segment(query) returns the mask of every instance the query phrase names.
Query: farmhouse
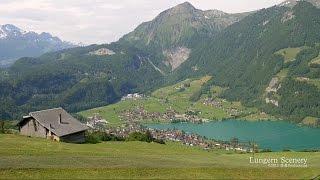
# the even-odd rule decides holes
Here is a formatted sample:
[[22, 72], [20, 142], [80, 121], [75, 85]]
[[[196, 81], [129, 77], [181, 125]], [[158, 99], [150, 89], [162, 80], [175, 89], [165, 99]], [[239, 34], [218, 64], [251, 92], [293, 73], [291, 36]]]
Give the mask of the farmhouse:
[[62, 108], [54, 108], [56, 109], [51, 109], [33, 112], [29, 113], [29, 116], [24, 116], [22, 120], [18, 123], [20, 134], [25, 136], [46, 138], [51, 140], [68, 142], [77, 143], [81, 143], [85, 141], [85, 131], [89, 128], [83, 124], [73, 117]]

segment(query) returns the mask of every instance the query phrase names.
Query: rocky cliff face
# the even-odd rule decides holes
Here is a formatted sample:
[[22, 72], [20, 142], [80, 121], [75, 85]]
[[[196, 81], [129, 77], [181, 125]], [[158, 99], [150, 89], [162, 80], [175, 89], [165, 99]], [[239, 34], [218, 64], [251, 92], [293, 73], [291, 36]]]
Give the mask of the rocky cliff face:
[[191, 52], [191, 50], [185, 47], [177, 47], [172, 49], [166, 50], [163, 52], [166, 58], [165, 64], [168, 66], [170, 66], [172, 70], [175, 70], [177, 68], [188, 59]]

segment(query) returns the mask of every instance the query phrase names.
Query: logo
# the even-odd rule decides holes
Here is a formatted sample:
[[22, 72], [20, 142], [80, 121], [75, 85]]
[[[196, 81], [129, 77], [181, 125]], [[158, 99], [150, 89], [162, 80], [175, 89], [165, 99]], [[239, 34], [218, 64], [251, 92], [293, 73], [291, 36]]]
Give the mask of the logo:
[[304, 168], [308, 167], [308, 159], [306, 158], [290, 158], [286, 157], [274, 158], [259, 158], [251, 157], [249, 158], [249, 162], [250, 164], [263, 165], [269, 167], [279, 167], [283, 168], [296, 167], [300, 167]]

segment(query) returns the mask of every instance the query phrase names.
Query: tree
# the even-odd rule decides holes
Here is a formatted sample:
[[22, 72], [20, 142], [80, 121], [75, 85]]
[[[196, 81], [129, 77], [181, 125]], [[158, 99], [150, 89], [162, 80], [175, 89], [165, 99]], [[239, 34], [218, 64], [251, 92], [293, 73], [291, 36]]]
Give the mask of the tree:
[[239, 139], [235, 137], [233, 138], [231, 138], [230, 143], [233, 148], [236, 148], [239, 144]]
[[5, 127], [5, 122], [4, 121], [0, 121], [0, 133], [4, 133], [5, 132], [5, 128], [4, 125]]
[[153, 138], [151, 133], [148, 129], [146, 132], [146, 142], [152, 142], [153, 140]]

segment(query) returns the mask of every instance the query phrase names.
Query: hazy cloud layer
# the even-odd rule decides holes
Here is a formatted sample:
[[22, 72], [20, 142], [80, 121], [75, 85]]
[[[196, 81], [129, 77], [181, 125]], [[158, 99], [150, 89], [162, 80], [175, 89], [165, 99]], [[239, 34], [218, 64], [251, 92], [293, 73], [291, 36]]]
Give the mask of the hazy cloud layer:
[[[94, 43], [105, 43], [115, 41], [125, 34], [133, 30], [138, 25], [143, 22], [151, 20], [162, 11], [185, 1], [183, 0], [0, 0], [0, 24], [14, 24], [26, 30], [31, 30], [39, 32], [49, 32], [65, 40], [73, 42], [82, 42], [87, 44]], [[190, 0], [189, 2], [199, 9], [217, 9], [232, 13], [239, 12], [249, 11], [271, 6], [279, 3], [283, 0]]]

